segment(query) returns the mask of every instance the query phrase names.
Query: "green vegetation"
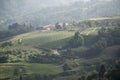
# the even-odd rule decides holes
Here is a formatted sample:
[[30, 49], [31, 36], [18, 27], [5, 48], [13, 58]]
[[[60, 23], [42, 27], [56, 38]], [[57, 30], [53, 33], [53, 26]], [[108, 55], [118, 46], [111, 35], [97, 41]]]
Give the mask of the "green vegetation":
[[84, 37], [82, 35], [81, 36], [79, 32], [76, 32], [74, 35], [74, 36], [69, 42], [67, 47], [69, 47], [69, 46], [73, 48], [77, 48], [77, 47], [85, 45], [84, 44]]
[[32, 25], [28, 25], [24, 24], [13, 23], [12, 25], [9, 25], [7, 30], [1, 30], [0, 33], [1, 34], [0, 37], [1, 38], [0, 41], [2, 39], [3, 40], [10, 37], [20, 34], [29, 32], [35, 30], [35, 29]]
[[[105, 72], [108, 72], [109, 70], [102, 66], [100, 69], [100, 67], [102, 63], [106, 64], [106, 66], [110, 66], [110, 65], [114, 66], [116, 61], [118, 61], [119, 57], [120, 57], [119, 53], [120, 47], [120, 37], [120, 31], [119, 24], [117, 23], [112, 23], [104, 19], [102, 20], [88, 20], [87, 23], [83, 21], [82, 23], [84, 23], [85, 27], [80, 26], [81, 22], [71, 24], [75, 26], [70, 29], [63, 29], [65, 28], [59, 29], [60, 28], [53, 30], [37, 30], [30, 32], [22, 34], [20, 33], [8, 38], [8, 37], [4, 38], [0, 43], [0, 79], [7, 79], [9, 78], [19, 80], [23, 79], [24, 80], [40, 80], [38, 79], [45, 80], [50, 80], [54, 79], [61, 80], [71, 79], [75, 80], [79, 79], [80, 80], [87, 80], [91, 79], [97, 80], [100, 78], [101, 80], [105, 78], [105, 80], [109, 79], [105, 77], [104, 76]], [[111, 26], [103, 24], [104, 20], [105, 21], [110, 24], [111, 23]], [[97, 22], [102, 22], [98, 24], [102, 26], [98, 26], [96, 25]], [[15, 29], [20, 31], [19, 27]], [[93, 21], [97, 21], [94, 24]], [[11, 29], [14, 31], [14, 28]], [[118, 72], [119, 68], [118, 70], [115, 72]], [[112, 74], [111, 72], [110, 70], [110, 74]], [[16, 26], [11, 25], [14, 27]], [[95, 77], [93, 76], [96, 75]], [[110, 79], [113, 80], [115, 79]]]
[[[62, 72], [62, 68], [60, 66], [51, 64], [44, 64], [30, 63], [6, 63], [4, 64], [0, 64], [0, 71], [1, 75], [0, 73], [0, 79], [8, 78], [12, 77], [10, 78], [17, 76], [18, 73], [19, 76], [20, 72], [19, 69], [26, 69], [25, 70], [24, 74], [35, 74], [48, 75], [57, 74], [61, 72]], [[13, 74], [15, 73], [15, 69], [18, 69], [17, 73], [16, 71], [17, 74]]]
[[27, 36], [24, 38], [21, 37], [21, 39], [22, 39], [24, 44], [28, 44], [34, 46], [35, 46], [39, 45], [44, 47], [45, 44], [47, 48], [48, 45], [48, 47], [51, 46], [51, 47], [55, 45], [57, 45], [55, 47], [59, 46], [60, 44], [62, 47], [62, 44], [63, 46], [66, 40], [65, 39], [70, 37], [74, 35], [74, 32], [62, 31], [57, 31], [59, 32], [55, 31], [49, 31], [51, 32], [47, 31], [49, 32], [45, 31], [47, 32], [42, 32], [38, 31], [31, 34], [31, 35], [27, 37]]

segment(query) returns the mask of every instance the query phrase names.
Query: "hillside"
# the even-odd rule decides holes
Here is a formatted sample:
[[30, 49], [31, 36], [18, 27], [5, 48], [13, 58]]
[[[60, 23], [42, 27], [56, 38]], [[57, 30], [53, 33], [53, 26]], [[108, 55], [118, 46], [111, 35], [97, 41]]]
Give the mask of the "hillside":
[[[58, 29], [52, 30], [36, 30], [26, 33], [19, 34], [9, 37], [6, 38], [0, 42], [0, 79], [4, 79], [9, 80], [9, 78], [19, 80], [22, 76], [23, 80], [53, 80], [55, 79], [58, 80], [76, 80], [80, 77], [85, 75], [86, 76], [92, 75], [93, 72], [98, 73], [101, 64], [106, 64], [106, 66], [114, 65], [117, 60], [118, 62], [120, 55], [119, 56], [120, 45], [120, 41], [119, 43], [120, 37], [119, 18], [114, 18], [110, 17], [112, 18], [98, 18], [90, 19], [82, 21], [78, 21], [74, 23], [74, 28], [73, 26], [71, 30]], [[71, 24], [73, 23], [68, 23]]]
[[67, 38], [68, 38], [74, 35], [74, 32], [62, 31], [57, 31], [59, 32], [55, 31], [47, 31], [43, 32], [39, 31], [34, 31], [36, 32], [32, 32], [20, 35], [16, 36], [9, 41], [13, 41], [14, 42], [20, 39], [22, 39], [22, 41], [24, 44], [24, 45], [39, 46], [39, 45], [42, 46], [48, 45], [45, 47], [47, 47], [51, 46], [51, 48], [53, 44], [53, 46], [56, 45], [55, 47], [58, 47], [60, 45], [64, 45], [65, 42]]

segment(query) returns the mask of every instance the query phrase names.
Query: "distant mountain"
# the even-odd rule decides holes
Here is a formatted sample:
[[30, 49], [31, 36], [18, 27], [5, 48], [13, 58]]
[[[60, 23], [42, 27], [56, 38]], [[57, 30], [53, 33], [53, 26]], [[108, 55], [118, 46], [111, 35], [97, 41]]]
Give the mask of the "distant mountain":
[[68, 22], [74, 20], [81, 20], [89, 18], [103, 17], [110, 16], [120, 16], [120, 1], [118, 0], [84, 0], [86, 1], [80, 0], [46, 0], [0, 0], [0, 23], [3, 24], [10, 24], [14, 22], [24, 23], [28, 23], [33, 25], [37, 25], [38, 26], [47, 24], [51, 23], [62, 22]]

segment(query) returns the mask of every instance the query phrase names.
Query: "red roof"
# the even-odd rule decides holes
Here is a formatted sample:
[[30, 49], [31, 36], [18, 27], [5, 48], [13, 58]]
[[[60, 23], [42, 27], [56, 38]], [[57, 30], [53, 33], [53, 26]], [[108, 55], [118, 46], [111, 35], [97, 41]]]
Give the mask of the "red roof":
[[50, 23], [49, 25], [43, 26], [43, 28], [51, 28], [52, 26]]

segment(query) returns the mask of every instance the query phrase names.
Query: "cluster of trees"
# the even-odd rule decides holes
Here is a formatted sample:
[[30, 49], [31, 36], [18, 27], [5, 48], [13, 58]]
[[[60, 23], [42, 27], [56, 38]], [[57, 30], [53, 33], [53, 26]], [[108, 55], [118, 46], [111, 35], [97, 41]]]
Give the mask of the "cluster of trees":
[[119, 20], [120, 21], [119, 19], [113, 20], [115, 19], [106, 19], [104, 20], [90, 20], [84, 21], [77, 23], [76, 22], [76, 26], [81, 27], [107, 27], [116, 26], [120, 26]]
[[69, 70], [71, 70], [70, 66], [66, 63], [62, 66], [64, 72], [65, 72]]
[[4, 63], [8, 62], [7, 59], [8, 61], [8, 56], [6, 55], [1, 54], [1, 51], [0, 53], [0, 63]]
[[100, 66], [100, 67], [98, 72], [95, 72], [91, 74], [86, 77], [87, 76], [82, 76], [77, 80], [120, 80], [120, 75], [119, 77], [120, 71], [120, 62], [118, 59], [118, 63], [117, 61], [114, 66], [105, 67], [107, 66], [103, 64]]
[[55, 28], [58, 30], [66, 30], [71, 26], [68, 26], [68, 23], [58, 23], [58, 21], [55, 25]]
[[13, 24], [8, 26], [8, 30], [12, 32], [14, 34], [19, 34], [29, 32], [35, 30], [35, 28], [31, 25], [27, 26], [29, 25], [23, 24], [13, 23]]
[[64, 47], [69, 48], [76, 48], [84, 45], [84, 38], [79, 32], [78, 30], [77, 32], [75, 32], [74, 36], [69, 40], [67, 45]]
[[120, 44], [119, 40], [120, 42], [120, 27], [118, 26], [112, 29], [108, 28], [101, 28], [101, 29], [98, 33], [100, 38], [104, 38], [106, 42], [106, 46], [119, 45]]
[[[85, 72], [82, 73], [78, 71], [76, 72], [71, 70], [70, 66], [68, 64], [64, 64], [63, 67], [64, 72], [59, 75], [64, 76], [68, 76], [73, 75], [80, 74], [80, 77], [77, 79], [72, 79], [75, 80], [120, 80], [120, 75], [119, 77], [120, 71], [120, 60], [114, 60], [116, 61], [111, 64], [112, 63], [98, 64], [92, 69], [90, 70], [92, 71], [86, 71], [86, 69], [82, 70]], [[89, 67], [91, 66], [89, 65], [88, 65]], [[89, 74], [86, 73], [89, 72]]]
[[38, 54], [33, 54], [29, 55], [29, 62], [35, 63], [33, 62], [38, 63], [58, 63], [56, 64], [63, 62], [63, 58], [60, 56], [54, 54], [50, 55], [48, 54], [44, 55]]
[[3, 48], [3, 50], [0, 50], [0, 63], [13, 62], [24, 62], [22, 61], [26, 62], [29, 61], [29, 57], [28, 59], [29, 54], [33, 54], [37, 52], [33, 51], [31, 51], [18, 49], [14, 49], [12, 50], [8, 48]]
[[24, 33], [29, 32], [35, 30], [35, 29], [32, 25], [28, 25], [24, 24], [13, 23], [13, 24], [8, 26], [8, 30], [0, 31], [0, 38], [2, 39], [13, 36], [15, 35]]
[[[48, 52], [44, 52], [43, 54], [45, 55], [42, 55], [41, 51], [40, 53], [35, 51], [26, 50], [18, 49], [14, 49], [12, 50], [8, 48], [12, 47], [8, 44], [7, 45], [8, 47], [7, 48], [3, 47], [3, 50], [0, 51], [0, 63], [13, 62], [21, 62], [25, 61], [23, 62], [37, 63], [54, 63], [52, 64], [57, 63], [58, 64], [63, 62], [65, 60], [62, 58], [63, 57], [58, 55], [52, 54], [48, 54]], [[6, 45], [5, 43], [3, 46]]]
[[2, 47], [13, 46], [13, 44], [10, 40], [9, 42], [5, 42], [0, 45], [0, 47]]
[[105, 48], [116, 45], [120, 45], [120, 41], [119, 43], [120, 39], [120, 28], [119, 27], [111, 28], [113, 29], [109, 28], [106, 28], [102, 27], [98, 32], [98, 37], [96, 38], [98, 38], [97, 42], [96, 42], [92, 45], [90, 46], [88, 50], [84, 52], [84, 56], [88, 55], [87, 56], [89, 55], [89, 57], [92, 56], [100, 55], [98, 54], [101, 53], [101, 50], [102, 52]]

